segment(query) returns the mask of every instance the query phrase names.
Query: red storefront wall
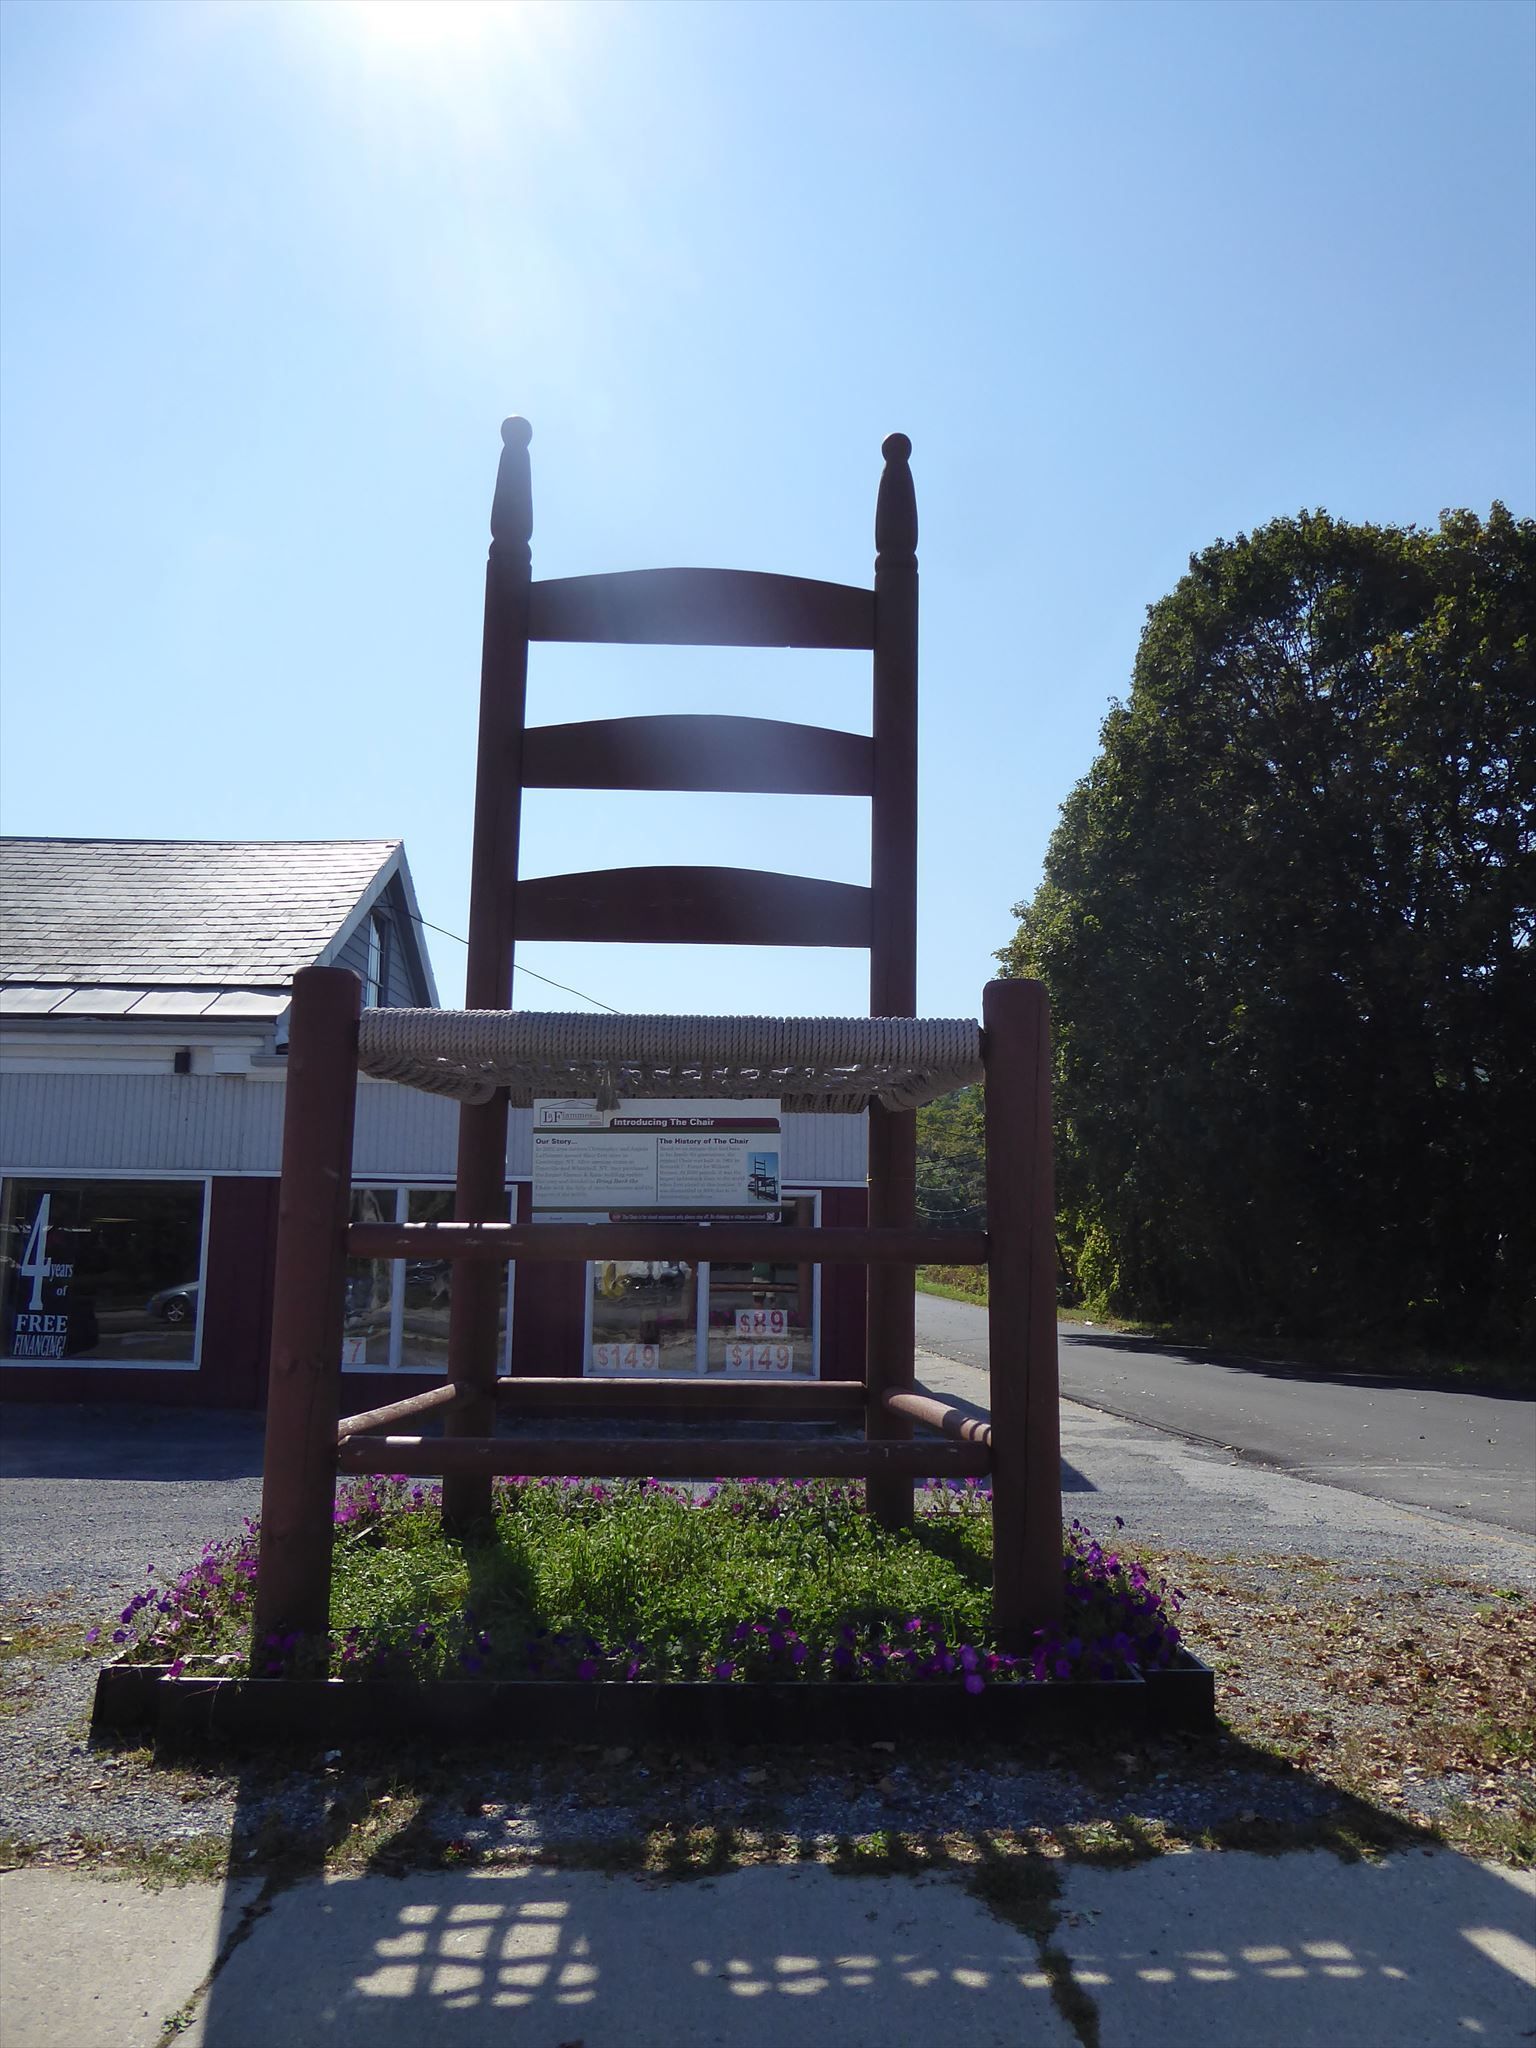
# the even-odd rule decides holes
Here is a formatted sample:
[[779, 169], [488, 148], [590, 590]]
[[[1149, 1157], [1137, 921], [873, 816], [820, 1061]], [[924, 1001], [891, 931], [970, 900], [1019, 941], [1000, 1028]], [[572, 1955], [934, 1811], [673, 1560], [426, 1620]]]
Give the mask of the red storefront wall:
[[[275, 1178], [214, 1178], [211, 1184], [200, 1369], [10, 1367], [0, 1373], [0, 1396], [9, 1399], [71, 1403], [136, 1402], [183, 1406], [250, 1408], [262, 1406], [265, 1395], [279, 1183]], [[582, 1370], [585, 1270], [581, 1265], [522, 1262], [517, 1269], [513, 1321], [513, 1371], [526, 1376], [579, 1376]], [[821, 1376], [828, 1378], [862, 1378], [865, 1330], [865, 1270], [860, 1267], [823, 1267], [821, 1302]], [[344, 1412], [358, 1412], [432, 1383], [426, 1374], [348, 1372], [342, 1378], [340, 1399]], [[828, 1227], [861, 1225], [868, 1211], [863, 1188], [830, 1188], [822, 1192], [822, 1223]], [[530, 1220], [530, 1189], [518, 1187], [518, 1220]]]

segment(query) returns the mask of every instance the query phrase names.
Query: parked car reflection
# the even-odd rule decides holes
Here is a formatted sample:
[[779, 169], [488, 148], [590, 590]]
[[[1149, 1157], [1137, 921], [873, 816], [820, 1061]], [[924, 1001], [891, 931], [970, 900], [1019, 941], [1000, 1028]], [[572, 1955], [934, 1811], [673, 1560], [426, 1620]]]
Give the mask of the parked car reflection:
[[194, 1281], [165, 1288], [152, 1295], [146, 1303], [146, 1312], [173, 1326], [178, 1326], [195, 1321], [201, 1283]]

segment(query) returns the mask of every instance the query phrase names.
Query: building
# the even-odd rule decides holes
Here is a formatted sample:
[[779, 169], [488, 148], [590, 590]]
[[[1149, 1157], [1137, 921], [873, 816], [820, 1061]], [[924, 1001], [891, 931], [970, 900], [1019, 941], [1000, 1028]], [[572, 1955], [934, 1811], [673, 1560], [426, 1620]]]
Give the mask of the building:
[[[344, 964], [360, 975], [368, 1005], [434, 1006], [437, 993], [402, 844], [392, 841], [194, 842], [0, 839], [0, 1395], [32, 1399], [156, 1401], [249, 1408], [263, 1401], [281, 1148], [288, 1001], [293, 975], [307, 964]], [[863, 1272], [783, 1268], [669, 1270], [527, 1264], [509, 1272], [500, 1369], [540, 1374], [672, 1368], [686, 1352], [700, 1370], [861, 1371]], [[348, 1408], [367, 1407], [444, 1374], [451, 1271], [441, 1262], [358, 1261], [349, 1273], [343, 1358]], [[352, 1214], [359, 1220], [434, 1221], [451, 1217], [458, 1109], [429, 1094], [363, 1078], [358, 1091]], [[853, 1116], [785, 1116], [779, 1166], [787, 1212], [830, 1224], [864, 1220], [864, 1119]], [[513, 1112], [508, 1157], [509, 1215], [531, 1213], [532, 1112]]]

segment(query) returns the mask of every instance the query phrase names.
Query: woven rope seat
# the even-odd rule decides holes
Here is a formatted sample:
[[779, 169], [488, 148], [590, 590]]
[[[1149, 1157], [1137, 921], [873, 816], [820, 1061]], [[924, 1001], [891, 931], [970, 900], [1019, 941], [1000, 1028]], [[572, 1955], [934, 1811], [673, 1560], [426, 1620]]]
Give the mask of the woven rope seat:
[[857, 1113], [874, 1104], [907, 1111], [983, 1078], [980, 1028], [970, 1019], [711, 1017], [398, 1008], [366, 1010], [359, 1026], [359, 1067], [364, 1073], [472, 1104], [485, 1103], [504, 1087], [513, 1106], [527, 1106], [536, 1098], [636, 1097], [775, 1098], [790, 1112]]

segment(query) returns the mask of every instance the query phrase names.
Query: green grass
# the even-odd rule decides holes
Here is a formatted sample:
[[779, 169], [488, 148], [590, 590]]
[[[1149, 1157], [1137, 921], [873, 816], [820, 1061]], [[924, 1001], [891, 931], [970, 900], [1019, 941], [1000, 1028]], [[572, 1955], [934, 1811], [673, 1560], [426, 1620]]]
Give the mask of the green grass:
[[66, 1596], [53, 1594], [32, 1608], [13, 1602], [0, 1609], [0, 1719], [23, 1713], [41, 1682], [41, 1675], [47, 1666], [81, 1655], [85, 1639], [79, 1622], [63, 1612]]
[[[1289, 1337], [1236, 1322], [1214, 1323], [1207, 1320], [1156, 1322], [1111, 1314], [1097, 1306], [1058, 1307], [1058, 1319], [1116, 1334], [1145, 1337], [1169, 1345], [1224, 1350], [1308, 1366], [1321, 1373], [1340, 1371], [1428, 1380], [1443, 1379], [1475, 1387], [1530, 1390], [1536, 1383], [1536, 1366], [1517, 1358], [1471, 1358], [1364, 1340]], [[915, 1270], [918, 1292], [983, 1307], [988, 1303], [987, 1268], [932, 1265]]]
[[825, 1638], [846, 1622], [876, 1624], [920, 1614], [962, 1641], [987, 1629], [991, 1523], [985, 1512], [961, 1509], [923, 1518], [912, 1531], [888, 1532], [835, 1497], [838, 1489], [805, 1488], [776, 1514], [784, 1489], [770, 1497], [748, 1486], [724, 1487], [715, 1503], [701, 1507], [666, 1489], [625, 1486], [581, 1490], [530, 1484], [497, 1514], [494, 1541], [464, 1546], [444, 1540], [429, 1514], [387, 1516], [359, 1541], [338, 1543], [333, 1599], [333, 1633], [399, 1641], [427, 1625], [449, 1646], [466, 1607], [492, 1641], [488, 1669], [497, 1663], [497, 1645], [519, 1645], [536, 1629], [609, 1647], [640, 1640], [687, 1676], [702, 1647], [722, 1646], [738, 1624], [770, 1619], [786, 1608], [802, 1637]]
[[1150, 1584], [1139, 1564], [1100, 1551], [1077, 1525], [1067, 1532], [1063, 1559], [1071, 1620], [1038, 1635], [1026, 1657], [1005, 1654], [991, 1643], [991, 1504], [976, 1483], [922, 1486], [913, 1527], [887, 1531], [866, 1513], [860, 1484], [755, 1480], [723, 1482], [700, 1496], [645, 1480], [606, 1485], [562, 1479], [497, 1482], [493, 1525], [473, 1542], [445, 1536], [436, 1492], [403, 1480], [368, 1479], [343, 1490], [336, 1511], [329, 1639], [271, 1636], [252, 1644], [250, 1593], [257, 1562], [254, 1532], [208, 1550], [178, 1581], [135, 1595], [114, 1638], [129, 1659], [197, 1672], [219, 1659], [259, 1676], [302, 1675], [660, 1680], [945, 1679], [978, 1690], [987, 1677], [1105, 1678], [1172, 1655], [1179, 1597]]
[[944, 1298], [984, 1306], [988, 1303], [987, 1271], [985, 1267], [971, 1267], [937, 1265], [917, 1267], [916, 1284], [919, 1291]]

